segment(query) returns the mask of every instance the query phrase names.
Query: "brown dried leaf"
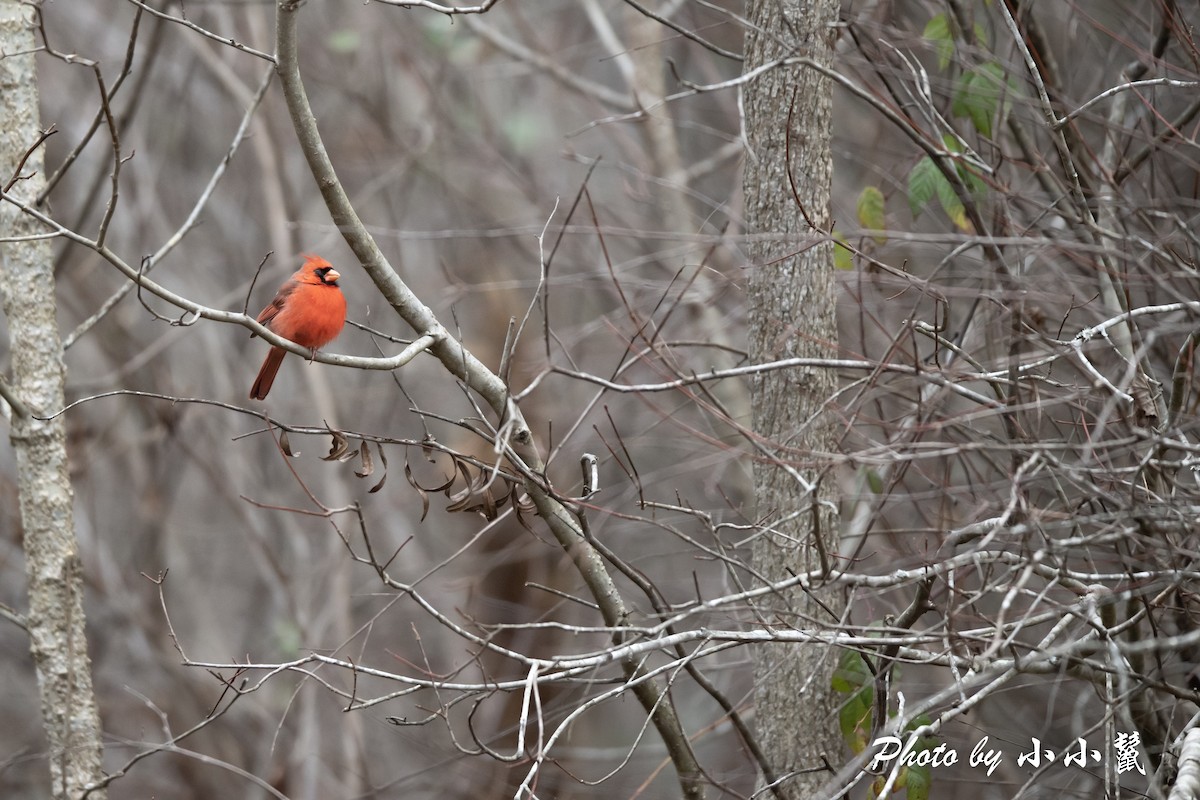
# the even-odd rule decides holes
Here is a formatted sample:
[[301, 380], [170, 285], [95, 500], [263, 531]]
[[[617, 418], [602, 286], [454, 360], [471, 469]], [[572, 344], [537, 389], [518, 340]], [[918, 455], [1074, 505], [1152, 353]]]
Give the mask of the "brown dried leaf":
[[462, 475], [465, 486], [457, 491], [453, 492], [449, 491], [451, 487], [449, 483], [444, 488], [447, 499], [451, 501], [451, 505], [447, 510], [454, 511], [462, 510], [459, 506], [467, 501], [470, 497], [480, 486], [472, 476], [468, 465], [456, 459], [454, 463], [458, 475]]
[[429, 493], [417, 483], [412, 473], [410, 464], [406, 462], [404, 469], [405, 476], [409, 483], [419, 494], [422, 500], [422, 513], [420, 519], [423, 522], [426, 517], [429, 510]]
[[368, 490], [368, 493], [376, 493], [382, 488], [387, 478], [387, 461], [384, 449], [381, 443], [376, 442], [376, 446], [378, 451], [380, 461], [383, 467], [383, 474], [378, 483]]
[[279, 438], [279, 445], [283, 453], [288, 457], [295, 458], [300, 455], [300, 451], [293, 451], [286, 431], [281, 431]]
[[528, 495], [524, 494], [521, 498], [514, 500], [514, 508], [518, 523], [528, 531], [537, 535], [537, 532], [526, 519], [526, 514], [533, 512], [536, 516], [536, 506]]
[[342, 432], [326, 427], [332, 438], [330, 451], [327, 456], [322, 457], [322, 460], [327, 461], [339, 460], [349, 449], [348, 439]]
[[496, 506], [489, 490], [479, 495], [466, 494], [446, 508], [448, 512], [478, 512], [490, 521], [496, 518]]
[[[411, 462], [406, 460], [404, 471], [406, 480], [422, 495], [423, 509], [422, 520], [428, 515], [429, 495], [435, 492], [442, 492], [448, 500], [447, 512], [459, 512], [478, 513], [490, 521], [496, 519], [504, 505], [512, 499], [515, 503], [517, 485], [511, 476], [489, 469], [480, 469], [465, 458], [449, 453], [445, 453], [451, 460], [453, 469], [449, 477], [439, 486], [422, 486], [413, 475]], [[421, 449], [430, 461], [436, 463], [428, 443], [433, 441], [431, 437], [426, 437]], [[382, 461], [384, 452], [380, 446], [380, 456]]]
[[[455, 481], [457, 474], [452, 474], [443, 484], [431, 487], [420, 487], [423, 491], [427, 491], [432, 493], [448, 491]], [[416, 486], [415, 477], [414, 477], [409, 480]], [[406, 470], [409, 470], [409, 465], [406, 464]], [[411, 476], [411, 471], [408, 472]]]
[[512, 492], [512, 487], [505, 485], [504, 490], [498, 494], [493, 491], [490, 472], [480, 472], [472, 479], [465, 488], [447, 497], [453, 500], [446, 510], [452, 512], [476, 512], [482, 514], [489, 522], [498, 516], [500, 510], [509, 499]]
[[362, 478], [366, 478], [373, 474], [374, 470], [374, 463], [368, 443], [364, 440], [361, 444], [359, 451], [359, 456], [362, 464], [361, 469], [354, 472], [356, 476]]

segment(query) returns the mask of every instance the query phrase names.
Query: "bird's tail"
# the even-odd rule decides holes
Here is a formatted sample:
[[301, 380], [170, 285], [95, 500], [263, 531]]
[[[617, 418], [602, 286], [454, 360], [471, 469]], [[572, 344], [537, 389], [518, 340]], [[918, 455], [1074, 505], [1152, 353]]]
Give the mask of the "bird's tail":
[[250, 393], [250, 399], [264, 400], [269, 392], [285, 355], [286, 351], [277, 347], [272, 347], [262, 365]]

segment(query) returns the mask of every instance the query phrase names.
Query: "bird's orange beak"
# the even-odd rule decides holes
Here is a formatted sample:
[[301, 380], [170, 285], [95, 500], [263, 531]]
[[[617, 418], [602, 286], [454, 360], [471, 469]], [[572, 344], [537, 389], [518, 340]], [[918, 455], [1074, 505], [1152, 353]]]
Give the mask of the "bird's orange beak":
[[333, 282], [337, 282], [340, 278], [340, 274], [334, 269], [329, 269], [325, 276], [325, 282], [329, 283]]

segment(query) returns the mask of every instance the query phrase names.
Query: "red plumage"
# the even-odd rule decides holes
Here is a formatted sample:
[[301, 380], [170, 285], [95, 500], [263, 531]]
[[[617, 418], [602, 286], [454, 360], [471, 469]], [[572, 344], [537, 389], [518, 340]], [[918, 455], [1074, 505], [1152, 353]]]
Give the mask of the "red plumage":
[[[259, 314], [257, 321], [284, 338], [315, 351], [332, 341], [342, 330], [346, 314], [346, 301], [338, 285], [339, 273], [324, 259], [317, 256], [307, 255], [303, 266], [282, 285], [274, 299]], [[272, 347], [264, 361], [250, 393], [251, 399], [265, 399], [286, 353], [282, 348]]]

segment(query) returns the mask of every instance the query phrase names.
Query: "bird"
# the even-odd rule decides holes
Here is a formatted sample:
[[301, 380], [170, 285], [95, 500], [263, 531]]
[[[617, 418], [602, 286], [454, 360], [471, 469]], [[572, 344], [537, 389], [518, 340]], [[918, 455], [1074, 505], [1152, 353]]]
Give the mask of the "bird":
[[[333, 340], [343, 330], [346, 314], [346, 301], [338, 283], [341, 274], [325, 259], [314, 255], [305, 255], [304, 265], [282, 284], [275, 297], [256, 318], [258, 322], [277, 334], [314, 352]], [[273, 346], [266, 356], [250, 392], [250, 399], [264, 400], [269, 392], [286, 352], [283, 348]]]

